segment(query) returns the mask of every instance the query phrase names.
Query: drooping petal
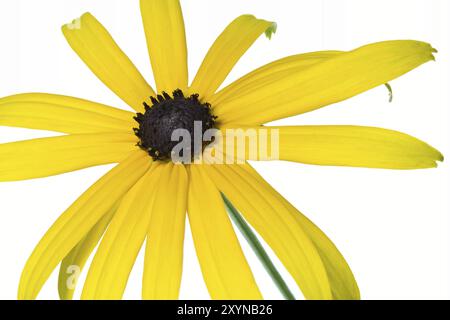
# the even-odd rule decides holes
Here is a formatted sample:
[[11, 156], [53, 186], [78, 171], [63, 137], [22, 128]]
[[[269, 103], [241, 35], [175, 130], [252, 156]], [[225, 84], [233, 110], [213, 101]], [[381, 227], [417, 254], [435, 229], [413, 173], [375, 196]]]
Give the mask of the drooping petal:
[[[306, 299], [330, 299], [339, 297], [346, 299], [358, 297], [356, 283], [345, 261], [331, 242], [317, 228], [310, 232], [305, 227], [294, 215], [302, 215], [292, 207], [288, 207], [280, 198], [275, 191], [267, 188], [265, 184], [255, 178], [242, 166], [232, 166], [221, 165], [207, 167], [217, 186], [233, 203], [245, 218], [263, 238], [266, 242], [270, 246], [300, 287]], [[323, 257], [332, 257], [338, 260], [323, 259]], [[334, 271], [333, 276], [329, 275], [329, 269]], [[317, 245], [316, 241], [321, 245], [320, 249]], [[347, 288], [353, 288], [349, 292]]]
[[102, 217], [92, 229], [88, 233], [70, 252], [61, 262], [58, 281], [58, 291], [61, 300], [71, 300], [73, 296], [79, 276], [87, 260], [97, 245], [104, 233], [112, 218], [117, 210], [118, 204], [120, 204], [120, 199], [117, 204], [106, 214]]
[[223, 202], [219, 192], [214, 184], [200, 165], [191, 165], [190, 170], [188, 205], [188, 215], [197, 254], [205, 281], [210, 294], [213, 299], [260, 299], [261, 295], [238, 241], [229, 218], [225, 210]]
[[216, 91], [223, 82], [234, 66], [261, 34], [267, 31], [274, 30], [276, 23], [258, 19], [251, 15], [242, 15], [231, 22], [213, 44], [206, 56], [190, 88], [190, 93], [197, 93], [207, 101]]
[[104, 132], [131, 132], [131, 128], [137, 124], [133, 119], [134, 113], [85, 100], [66, 96], [41, 93], [29, 93], [11, 96], [0, 99], [0, 125], [53, 131], [72, 134]]
[[[229, 141], [234, 141], [234, 151], [223, 151], [228, 157], [237, 161], [248, 160], [284, 160], [317, 165], [360, 167], [394, 169], [419, 169], [436, 167], [438, 161], [443, 161], [443, 155], [437, 150], [421, 140], [400, 132], [373, 127], [337, 125], [333, 126], [320, 126], [252, 127], [243, 127], [242, 139], [245, 143], [245, 160], [243, 151], [239, 154], [242, 145], [237, 138]], [[257, 150], [258, 159], [250, 154], [250, 150]], [[257, 142], [252, 145], [252, 136], [257, 136]], [[240, 131], [229, 131], [230, 138], [234, 136], [233, 132]], [[221, 131], [227, 136], [228, 128]], [[264, 147], [263, 141], [267, 141], [267, 147]], [[226, 150], [226, 141], [222, 148]]]
[[121, 299], [130, 273], [140, 249], [145, 239], [151, 217], [151, 213], [155, 199], [155, 191], [161, 176], [163, 166], [155, 161], [150, 169], [135, 185], [124, 197], [104, 236], [96, 253], [88, 273], [81, 298], [88, 300], [96, 299], [105, 300]]
[[105, 28], [89, 13], [85, 13], [80, 19], [76, 20], [71, 24], [63, 25], [62, 30], [69, 44], [72, 48], [99, 79], [106, 85], [124, 101], [137, 111], [143, 111], [143, 101], [149, 102], [149, 97], [155, 94], [153, 90], [148, 84], [130, 60], [119, 47]]
[[284, 204], [291, 214], [309, 237], [316, 247], [325, 267], [330, 283], [333, 299], [346, 300], [360, 299], [360, 294], [358, 286], [353, 274], [350, 268], [342, 255], [336, 247], [331, 241], [316, 225], [300, 212], [280, 194], [263, 178], [249, 165], [242, 166], [250, 175], [247, 180], [251, 183], [257, 183], [261, 191], [260, 196], [265, 197], [267, 193], [276, 196], [279, 201]]
[[[255, 70], [235, 81], [212, 96], [209, 101], [212, 106], [220, 105], [224, 100], [228, 100], [232, 96], [236, 94], [241, 95], [252, 92], [254, 88], [265, 84], [267, 79], [274, 77], [280, 78], [291, 75], [293, 73], [299, 73], [316, 64], [337, 56], [343, 53], [342, 51], [321, 51], [295, 55], [283, 58], [263, 66]], [[217, 111], [221, 111], [219, 107]]]
[[133, 134], [121, 133], [98, 133], [94, 134], [85, 134], [71, 135], [37, 139], [1, 144], [0, 145], [0, 181], [12, 181], [50, 176], [98, 165], [120, 162], [137, 149], [136, 145], [137, 139]]
[[166, 91], [170, 93], [176, 89], [186, 90], [188, 82], [187, 49], [183, 16], [179, 0], [141, 0], [140, 5], [150, 58], [158, 92]]
[[18, 299], [35, 299], [43, 285], [54, 269], [85, 236], [95, 225], [136, 182], [148, 169], [151, 162], [145, 153], [140, 150], [134, 152], [131, 156], [114, 168], [91, 187], [71, 206], [64, 212], [47, 232], [36, 247], [26, 264], [21, 276], [18, 294]]
[[158, 187], [155, 193], [155, 201], [151, 216], [147, 239], [145, 258], [142, 295], [144, 299], [177, 299], [181, 282], [184, 236], [188, 186], [188, 178], [186, 170], [183, 165], [176, 165], [169, 163], [164, 167]]
[[277, 197], [285, 206], [310, 238], [316, 247], [326, 269], [330, 283], [331, 290], [333, 295], [333, 299], [346, 300], [356, 300], [360, 299], [359, 289], [352, 271], [342, 255], [330, 239], [310, 220], [306, 217], [291, 204], [280, 194], [249, 165], [242, 166], [250, 174], [247, 178], [249, 183], [257, 183], [261, 188], [263, 198], [268, 192]]
[[401, 40], [397, 41], [389, 41], [371, 44], [336, 56], [314, 65], [300, 72], [266, 74], [268, 75], [255, 81], [248, 80], [253, 84], [240, 93], [233, 90], [233, 85], [220, 93], [220, 103], [214, 104], [215, 113], [220, 116], [222, 123], [260, 124], [306, 112], [347, 99], [375, 87], [386, 83], [408, 72], [424, 63], [434, 59], [433, 52], [437, 51], [428, 44], [416, 41]]

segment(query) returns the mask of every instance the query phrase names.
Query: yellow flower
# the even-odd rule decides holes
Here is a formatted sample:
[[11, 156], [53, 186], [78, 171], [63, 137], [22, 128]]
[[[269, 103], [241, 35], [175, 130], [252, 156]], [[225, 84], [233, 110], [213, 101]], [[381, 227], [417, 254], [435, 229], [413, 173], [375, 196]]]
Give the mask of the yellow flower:
[[[187, 211], [201, 268], [210, 296], [215, 299], [258, 299], [262, 297], [235, 234], [224, 203], [234, 204], [239, 212], [270, 246], [293, 277], [307, 299], [359, 299], [359, 290], [350, 268], [335, 246], [321, 231], [269, 185], [249, 164], [195, 165], [175, 163], [168, 158], [168, 132], [174, 128], [171, 123], [191, 128], [193, 119], [199, 121], [208, 128], [259, 128], [267, 122], [307, 112], [341, 101], [388, 82], [433, 59], [434, 50], [429, 44], [417, 41], [390, 41], [371, 44], [349, 52], [327, 51], [296, 55], [275, 61], [252, 72], [219, 91], [219, 87], [242, 55], [262, 33], [272, 35], [277, 25], [248, 15], [240, 16], [227, 27], [209, 50], [192, 84], [188, 84], [187, 52], [183, 17], [178, 0], [140, 0], [142, 15], [157, 91], [151, 87], [101, 24], [89, 12], [62, 29], [70, 45], [96, 76], [133, 109], [134, 113], [72, 97], [37, 93], [16, 95], [0, 99], [0, 125], [57, 131], [67, 135], [0, 145], [0, 182], [43, 177], [103, 164], [120, 163], [99, 180], [62, 214], [38, 244], [23, 270], [18, 295], [20, 299], [34, 299], [53, 270], [61, 263], [59, 289], [61, 299], [72, 299], [74, 288], [68, 285], [70, 267], [82, 267], [100, 240], [100, 244], [89, 270], [82, 294], [84, 299], [120, 299], [136, 257], [144, 241], [146, 245], [142, 295], [146, 299], [174, 299], [178, 297], [181, 278], [185, 217]], [[308, 164], [403, 169], [431, 168], [444, 159], [439, 152], [425, 143], [405, 134], [383, 129], [353, 126], [298, 126], [279, 128], [279, 158]]]

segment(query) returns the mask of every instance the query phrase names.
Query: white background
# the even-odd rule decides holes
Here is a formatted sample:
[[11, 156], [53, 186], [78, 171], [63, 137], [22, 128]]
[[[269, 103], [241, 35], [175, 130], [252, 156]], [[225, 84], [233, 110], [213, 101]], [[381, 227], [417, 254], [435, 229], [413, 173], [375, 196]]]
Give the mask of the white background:
[[[392, 39], [415, 39], [430, 42], [439, 50], [436, 63], [429, 63], [398, 80], [393, 81], [394, 101], [389, 105], [387, 91], [381, 87], [339, 104], [279, 122], [283, 124], [347, 124], [381, 126], [406, 132], [427, 141], [449, 156], [450, 22], [450, 2], [446, 0], [282, 0], [253, 0], [239, 1], [183, 0], [188, 41], [191, 78], [213, 40], [232, 19], [245, 12], [278, 22], [278, 31], [271, 42], [262, 37], [242, 59], [229, 77], [228, 82], [265, 63], [290, 54], [327, 49], [348, 50], [370, 42]], [[435, 170], [397, 171], [309, 166], [295, 163], [257, 163], [258, 170], [288, 199], [321, 227], [342, 251], [354, 271], [364, 299], [450, 299], [449, 185], [450, 171], [448, 161]], [[83, 0], [0, 0], [0, 96], [23, 92], [39, 91], [72, 95], [120, 107], [127, 107], [94, 77], [67, 45], [60, 31], [60, 26], [88, 11], [94, 14], [108, 29], [149, 81], [153, 81], [137, 1]], [[15, 299], [21, 270], [37, 242], [54, 220], [87, 188], [112, 166], [105, 166], [43, 179], [0, 184], [0, 299]], [[208, 298], [195, 255], [189, 229], [187, 229], [185, 259], [181, 298]], [[242, 244], [266, 298], [281, 298], [247, 246]], [[51, 135], [53, 133], [0, 127], [0, 143]], [[143, 260], [141, 255], [131, 275], [125, 298], [139, 299]], [[39, 298], [58, 298], [55, 273], [43, 289]]]

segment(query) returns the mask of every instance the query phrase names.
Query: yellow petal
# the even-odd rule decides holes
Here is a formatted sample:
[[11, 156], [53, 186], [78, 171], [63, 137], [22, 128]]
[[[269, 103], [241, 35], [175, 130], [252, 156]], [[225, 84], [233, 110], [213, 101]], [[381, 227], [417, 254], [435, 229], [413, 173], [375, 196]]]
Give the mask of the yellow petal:
[[86, 279], [81, 298], [87, 300], [98, 299], [105, 300], [121, 299], [130, 273], [140, 249], [145, 239], [150, 221], [152, 208], [155, 198], [155, 190], [161, 177], [163, 165], [159, 165], [158, 162], [154, 162], [151, 168], [133, 187], [124, 197], [105, 234], [96, 253]]
[[[337, 125], [339, 126], [298, 126], [276, 127], [245, 127], [245, 160], [284, 160], [317, 165], [379, 168], [390, 169], [412, 169], [433, 168], [437, 166], [437, 161], [443, 161], [443, 155], [437, 150], [424, 142], [406, 134], [395, 131], [373, 127]], [[238, 152], [240, 145], [235, 138], [234, 153], [224, 151], [229, 158], [242, 161], [244, 153], [240, 157]], [[263, 141], [267, 138], [267, 148], [262, 148], [263, 144], [258, 145], [253, 149], [251, 137], [252, 132], [261, 139], [256, 141]], [[259, 158], [250, 155], [249, 150], [259, 150]], [[278, 158], [273, 157], [277, 149], [279, 153]]]
[[165, 165], [155, 194], [155, 201], [151, 216], [147, 239], [144, 270], [142, 295], [144, 299], [177, 299], [181, 281], [186, 210], [187, 202], [187, 195], [188, 179], [186, 170], [183, 165], [175, 165], [170, 163]]
[[[254, 88], [260, 86], [265, 85], [265, 82], [273, 77], [282, 78], [290, 75], [293, 73], [299, 73], [316, 64], [344, 53], [340, 51], [321, 51], [319, 52], [315, 52], [295, 55], [280, 59], [259, 68], [242, 77], [218, 92], [211, 97], [209, 101], [212, 106], [220, 106], [222, 102], [228, 100], [234, 95], [242, 95], [247, 93], [251, 93]], [[220, 118], [222, 118], [218, 107], [217, 111]]]
[[149, 96], [154, 95], [154, 91], [148, 84], [130, 60], [118, 46], [105, 28], [89, 13], [85, 13], [82, 17], [69, 24], [63, 26], [62, 30], [69, 44], [72, 48], [97, 77], [124, 101], [137, 111], [143, 111], [143, 101], [149, 102]]
[[99, 242], [117, 209], [120, 199], [117, 204], [106, 214], [102, 217], [92, 229], [88, 233], [70, 252], [61, 262], [58, 281], [58, 289], [61, 300], [70, 300], [72, 299], [79, 276], [88, 258]]
[[395, 131], [380, 128], [357, 126], [292, 126], [281, 127], [261, 126], [233, 126], [222, 126], [220, 143], [214, 145], [215, 151], [221, 153], [222, 158], [227, 160], [226, 164], [243, 164], [247, 160], [257, 160], [261, 161], [274, 160], [284, 160], [317, 165], [363, 167], [391, 169], [415, 169], [432, 168], [437, 166], [437, 161], [443, 161], [443, 155], [437, 150], [424, 142], [406, 134]]
[[437, 161], [442, 161], [443, 157], [441, 153], [426, 143], [406, 134], [395, 131], [380, 128], [356, 126], [299, 126], [295, 127], [280, 127], [280, 159], [312, 164], [395, 169], [416, 169], [437, 167]]
[[150, 163], [148, 156], [140, 150], [135, 152], [98, 181], [90, 188], [70, 207], [64, 212], [47, 232], [36, 247], [26, 264], [21, 276], [18, 294], [18, 299], [35, 299], [43, 285], [53, 270], [86, 235], [94, 226], [135, 183], [148, 170]]
[[188, 82], [187, 49], [184, 22], [181, 7], [178, 0], [141, 0], [140, 5], [150, 58], [158, 92], [166, 91], [170, 93], [176, 89], [186, 90]]
[[121, 133], [99, 133], [95, 134], [85, 134], [71, 135], [37, 139], [1, 144], [0, 145], [0, 181], [12, 181], [50, 176], [98, 165], [120, 162], [137, 149], [136, 145], [137, 139], [133, 134]]
[[264, 191], [256, 181], [251, 181], [248, 173], [240, 166], [216, 165], [218, 166], [205, 165], [217, 186], [236, 207], [241, 212], [243, 216], [255, 229], [272, 249], [296, 281], [307, 299], [331, 299], [332, 297], [329, 279], [322, 260], [314, 244], [303, 229], [280, 201], [272, 194]]
[[188, 205], [188, 215], [197, 254], [205, 281], [210, 294], [213, 299], [260, 299], [261, 295], [238, 241], [229, 218], [225, 210], [221, 195], [212, 181], [200, 165], [191, 165], [190, 170]]
[[134, 113], [103, 105], [98, 103], [71, 97], [58, 95], [39, 93], [30, 93], [11, 96], [0, 99], [0, 125], [5, 126], [22, 127], [34, 129], [54, 131], [73, 134], [84, 133], [107, 132], [119, 131], [122, 132], [130, 132], [136, 123], [133, 119]]
[[333, 299], [345, 300], [352, 299], [360, 299], [360, 295], [358, 286], [352, 272], [344, 258], [337, 248], [323, 232], [306, 217], [294, 207], [282, 196], [265, 181], [250, 165], [242, 166], [251, 176], [248, 181], [253, 184], [257, 184], [260, 188], [260, 195], [264, 198], [268, 194], [274, 195], [285, 207], [296, 220], [299, 226], [304, 230], [316, 247], [326, 270], [330, 283], [331, 290], [333, 295]]
[[222, 123], [260, 124], [306, 112], [347, 99], [375, 87], [386, 83], [408, 72], [426, 62], [434, 59], [433, 52], [436, 52], [429, 44], [416, 41], [400, 40], [370, 44], [352, 51], [341, 54], [298, 72], [270, 74], [253, 82], [251, 86], [241, 92], [233, 92], [229, 95], [225, 89], [221, 94], [220, 103], [214, 104], [215, 114], [220, 115]]
[[190, 93], [197, 93], [207, 101], [216, 91], [223, 82], [234, 66], [260, 35], [268, 30], [274, 30], [275, 23], [257, 19], [251, 15], [242, 15], [230, 23], [214, 43], [207, 54], [190, 88]]

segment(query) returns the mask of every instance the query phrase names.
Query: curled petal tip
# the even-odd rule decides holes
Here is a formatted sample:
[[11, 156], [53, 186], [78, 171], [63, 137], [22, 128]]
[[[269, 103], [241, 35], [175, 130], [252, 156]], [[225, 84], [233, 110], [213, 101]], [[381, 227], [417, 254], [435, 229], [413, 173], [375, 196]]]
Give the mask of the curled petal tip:
[[271, 26], [270, 27], [266, 29], [265, 34], [268, 39], [271, 40], [273, 33], [274, 35], [277, 31], [277, 29], [278, 27], [276, 22], [272, 22]]

